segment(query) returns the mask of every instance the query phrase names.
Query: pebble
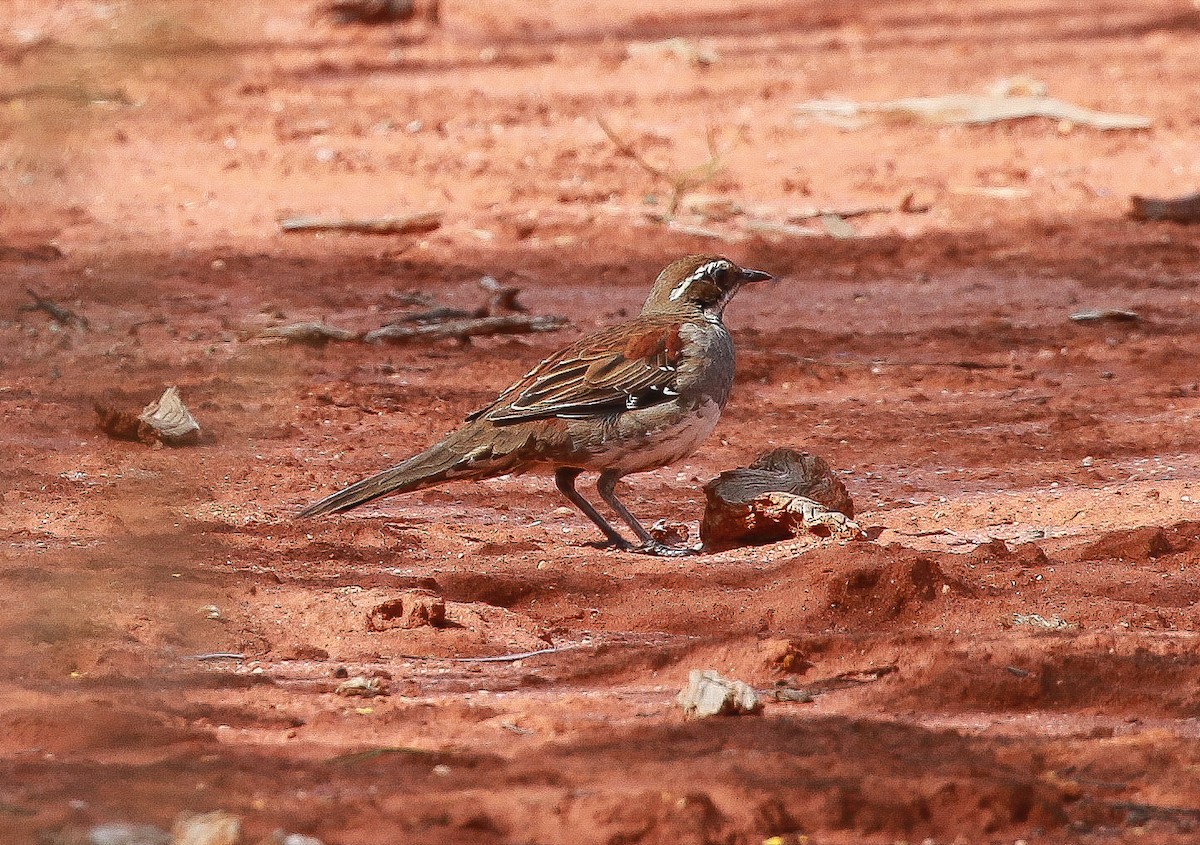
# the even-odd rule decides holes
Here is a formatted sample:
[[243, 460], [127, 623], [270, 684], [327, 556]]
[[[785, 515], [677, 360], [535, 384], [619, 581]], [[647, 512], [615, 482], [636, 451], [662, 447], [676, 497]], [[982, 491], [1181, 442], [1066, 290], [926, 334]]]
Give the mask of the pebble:
[[172, 836], [164, 830], [152, 825], [121, 823], [106, 823], [94, 827], [89, 831], [87, 842], [91, 845], [169, 845]]
[[386, 682], [379, 678], [368, 678], [360, 676], [356, 676], [339, 684], [334, 692], [339, 695], [349, 697], [365, 697], [369, 698], [388, 694]]
[[171, 845], [237, 845], [242, 835], [241, 823], [238, 817], [223, 811], [215, 811], [182, 818], [174, 824]]
[[758, 712], [763, 706], [754, 689], [742, 681], [725, 679], [714, 670], [691, 670], [687, 684], [677, 697], [677, 702], [683, 709], [687, 717], [696, 719], [719, 715], [735, 715]]

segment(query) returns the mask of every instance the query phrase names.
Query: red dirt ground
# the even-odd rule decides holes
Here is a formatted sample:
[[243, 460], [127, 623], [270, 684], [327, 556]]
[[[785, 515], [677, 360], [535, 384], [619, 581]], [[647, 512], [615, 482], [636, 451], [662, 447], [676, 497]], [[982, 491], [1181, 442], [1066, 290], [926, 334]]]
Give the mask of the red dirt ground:
[[[1129, 194], [1182, 195], [1200, 187], [1200, 8], [1182, 0], [1038, 0], [634, 3], [444, 4], [442, 28], [340, 29], [313, 15], [310, 3], [5, 2], [1, 70], [0, 339], [0, 841], [72, 842], [100, 821], [170, 824], [178, 814], [223, 808], [242, 817], [249, 843], [282, 828], [338, 845], [399, 842], [598, 843], [922, 842], [1194, 842], [1200, 825], [1200, 229], [1124, 220]], [[727, 314], [740, 351], [738, 387], [713, 441], [679, 467], [629, 479], [627, 502], [642, 517], [698, 522], [702, 482], [776, 445], [812, 450], [839, 468], [875, 541], [840, 545], [808, 540], [669, 561], [594, 549], [595, 531], [537, 476], [444, 487], [313, 523], [289, 518], [299, 505], [421, 449], [562, 343], [635, 312], [657, 270], [672, 257], [715, 250], [780, 277], [770, 288], [745, 291]], [[1152, 130], [1103, 132], [1045, 121], [967, 128], [882, 124], [854, 131], [796, 121], [792, 105], [825, 95], [867, 100], [969, 91], [1021, 74], [1086, 107], [1153, 117]], [[483, 274], [520, 285], [532, 311], [569, 315], [574, 327], [558, 334], [417, 346], [331, 345], [321, 350], [253, 338], [259, 327], [315, 318], [360, 331], [384, 324], [416, 293], [444, 305], [474, 307]], [[196, 448], [158, 449], [109, 439], [95, 428], [94, 401], [138, 409], [175, 383], [207, 432]], [[764, 716], [684, 722], [673, 698], [691, 668], [712, 668], [769, 691], [779, 681], [817, 693], [810, 703], [768, 702]], [[690, 235], [651, 219], [670, 193], [604, 138], [598, 115], [665, 167], [703, 162], [708, 129], [733, 146], [716, 178], [684, 198], [681, 221], [721, 236]], [[443, 209], [444, 227], [420, 236], [282, 235], [276, 219], [290, 215], [368, 215]], [[894, 206], [910, 191], [931, 210], [851, 218], [853, 239], [754, 231], [746, 223], [811, 207]], [[413, 587], [441, 595], [458, 627], [370, 630], [368, 612]], [[717, 52], [711, 66], [628, 46], [676, 36]], [[338, 672], [390, 679], [390, 696], [368, 700], [334, 695]], [[90, 331], [24, 309], [27, 285], [88, 318]], [[1075, 324], [1068, 315], [1086, 307], [1134, 308], [1139, 323]], [[577, 647], [506, 664], [451, 661], [548, 647]], [[125, 101], [83, 102], [58, 96], [79, 84]], [[714, 221], [721, 200], [747, 211]], [[194, 660], [207, 652], [239, 652], [243, 659]]]

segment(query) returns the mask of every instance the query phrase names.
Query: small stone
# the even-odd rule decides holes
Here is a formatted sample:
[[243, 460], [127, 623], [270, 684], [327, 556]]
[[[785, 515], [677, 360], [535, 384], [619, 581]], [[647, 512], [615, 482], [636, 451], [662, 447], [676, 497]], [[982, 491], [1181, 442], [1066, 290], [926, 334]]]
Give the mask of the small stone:
[[238, 817], [223, 811], [214, 811], [207, 813], [182, 817], [174, 824], [171, 845], [237, 845], [242, 835], [241, 823]]
[[369, 698], [388, 694], [386, 680], [379, 678], [368, 678], [361, 676], [356, 676], [345, 681], [338, 685], [335, 690], [336, 694], [347, 697], [365, 697]]
[[1084, 467], [1092, 467], [1094, 464], [1094, 460], [1090, 455], [1082, 459], [1081, 464]]
[[118, 823], [108, 823], [95, 826], [89, 831], [87, 841], [89, 845], [169, 845], [172, 836], [167, 832], [153, 825]]
[[315, 837], [303, 834], [288, 834], [282, 838], [282, 845], [325, 845], [322, 841]]
[[736, 715], [759, 712], [763, 706], [753, 688], [741, 681], [724, 679], [714, 670], [691, 670], [687, 684], [677, 697], [677, 701], [684, 711], [686, 717], [695, 719], [718, 715]]

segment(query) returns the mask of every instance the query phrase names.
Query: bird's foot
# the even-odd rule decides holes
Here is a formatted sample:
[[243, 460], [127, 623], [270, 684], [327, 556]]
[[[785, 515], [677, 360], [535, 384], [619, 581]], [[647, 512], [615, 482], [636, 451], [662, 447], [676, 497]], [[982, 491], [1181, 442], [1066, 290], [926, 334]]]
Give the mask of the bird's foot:
[[632, 552], [661, 557], [684, 557], [699, 554], [699, 550], [693, 547], [683, 546], [671, 546], [652, 539], [628, 550]]
[[624, 538], [612, 539], [607, 539], [585, 542], [583, 545], [596, 549], [603, 550], [613, 550], [623, 552], [635, 551], [636, 547]]

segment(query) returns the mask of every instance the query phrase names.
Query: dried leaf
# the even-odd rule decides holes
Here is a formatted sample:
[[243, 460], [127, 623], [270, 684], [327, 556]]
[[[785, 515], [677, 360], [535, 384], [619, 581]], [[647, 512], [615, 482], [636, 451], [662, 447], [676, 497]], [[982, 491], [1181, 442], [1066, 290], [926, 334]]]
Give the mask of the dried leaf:
[[170, 386], [159, 399], [147, 405], [138, 418], [143, 423], [155, 432], [157, 439], [167, 445], [184, 445], [197, 442], [200, 432], [200, 426], [182, 401], [177, 386]]

